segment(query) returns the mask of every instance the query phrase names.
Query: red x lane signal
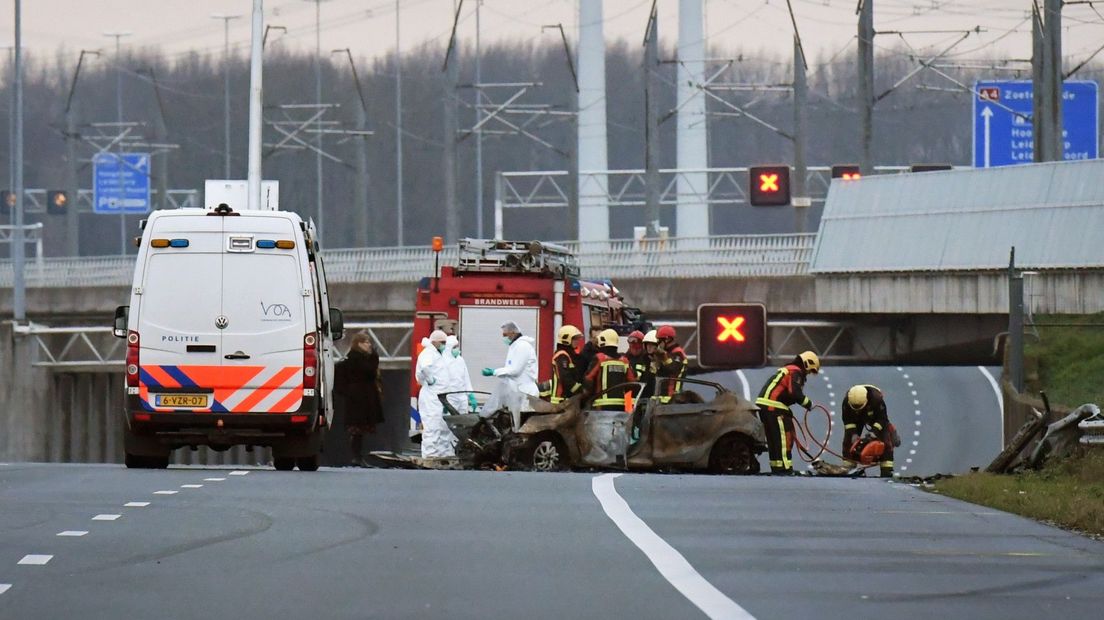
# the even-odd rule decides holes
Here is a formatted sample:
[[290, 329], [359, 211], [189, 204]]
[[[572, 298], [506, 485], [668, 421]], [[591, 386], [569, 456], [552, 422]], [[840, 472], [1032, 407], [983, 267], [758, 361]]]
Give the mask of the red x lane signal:
[[731, 339], [736, 342], [744, 342], [746, 339], [740, 328], [745, 324], [745, 317], [741, 316], [726, 317], [722, 316], [718, 316], [717, 321], [722, 329], [717, 336], [717, 342], [724, 342]]
[[715, 303], [698, 306], [698, 364], [703, 368], [735, 369], [762, 367], [766, 362], [767, 319], [765, 307], [761, 304], [738, 303], [734, 304]]
[[749, 203], [754, 206], [781, 206], [788, 205], [791, 199], [790, 180], [790, 166], [758, 166], [749, 169]]

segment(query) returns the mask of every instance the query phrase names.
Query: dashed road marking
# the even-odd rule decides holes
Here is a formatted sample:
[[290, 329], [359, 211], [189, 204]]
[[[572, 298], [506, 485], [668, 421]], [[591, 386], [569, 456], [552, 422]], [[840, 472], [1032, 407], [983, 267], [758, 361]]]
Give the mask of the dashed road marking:
[[211, 482], [219, 482], [224, 481], [227, 479], [225, 478], [221, 478], [215, 477], [213, 478], [205, 478], [204, 481]]
[[120, 518], [122, 516], [118, 514], [100, 514], [93, 517], [92, 518], [93, 521], [114, 521]]
[[916, 420], [915, 423], [916, 426], [921, 426], [921, 420]]
[[150, 505], [150, 502], [134, 501], [128, 502], [123, 507], [145, 507]]
[[592, 478], [592, 491], [605, 513], [631, 542], [642, 551], [663, 577], [694, 605], [712, 619], [721, 618], [755, 620], [753, 616], [700, 575], [680, 553], [658, 535], [642, 520], [632, 510], [617, 492], [613, 481], [622, 474], [602, 474]]
[[1, 583], [0, 584], [0, 594], [2, 594], [6, 592], [11, 589], [12, 585], [13, 584]]
[[248, 475], [249, 471], [233, 471], [229, 473], [229, 475], [234, 476], [243, 476]]
[[87, 531], [67, 530], [56, 534], [57, 537], [81, 537], [86, 535], [90, 532]]
[[20, 565], [45, 565], [55, 556], [51, 555], [47, 555], [31, 554], [23, 557], [17, 564]]
[[920, 435], [920, 431], [919, 430], [915, 430], [914, 432], [914, 436], [918, 436]]
[[201, 484], [184, 484], [180, 486], [182, 487], [180, 488], [192, 489], [196, 489], [201, 488], [204, 486]]
[[156, 495], [173, 495], [178, 493], [178, 491], [172, 490], [161, 490], [153, 492]]

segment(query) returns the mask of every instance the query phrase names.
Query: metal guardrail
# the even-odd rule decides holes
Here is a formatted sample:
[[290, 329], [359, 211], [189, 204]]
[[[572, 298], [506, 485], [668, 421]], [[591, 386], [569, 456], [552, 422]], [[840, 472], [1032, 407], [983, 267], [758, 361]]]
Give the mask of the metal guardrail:
[[[124, 364], [125, 352], [124, 339], [116, 338], [110, 326], [48, 326], [33, 323], [29, 325], [17, 325], [12, 329], [17, 337], [31, 338], [36, 346], [37, 358], [31, 365], [60, 372], [121, 372]], [[346, 324], [347, 337], [337, 343], [336, 349], [341, 358], [346, 356], [352, 333], [359, 331], [367, 333], [381, 357], [381, 366], [385, 369], [406, 369], [410, 362], [409, 347], [413, 324], [409, 322], [351, 322]]]
[[[807, 274], [816, 238], [816, 234], [782, 234], [778, 235], [744, 235], [564, 243], [577, 256], [584, 278], [611, 278], [634, 279], [657, 278], [764, 277], [798, 276]], [[433, 273], [434, 255], [429, 246], [413, 247], [339, 249], [323, 251], [328, 281], [337, 283], [414, 282]], [[134, 264], [134, 257], [47, 258], [34, 270], [28, 270], [26, 278], [29, 287], [128, 286], [131, 282]], [[0, 287], [12, 287], [12, 268], [9, 260], [0, 263]], [[448, 247], [439, 256], [441, 265], [456, 264], [457, 248]]]

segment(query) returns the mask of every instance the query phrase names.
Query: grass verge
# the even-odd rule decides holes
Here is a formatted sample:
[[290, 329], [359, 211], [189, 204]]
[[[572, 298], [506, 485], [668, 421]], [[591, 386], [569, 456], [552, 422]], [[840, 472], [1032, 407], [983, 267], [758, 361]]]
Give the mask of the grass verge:
[[1049, 463], [1040, 471], [1009, 475], [996, 475], [982, 472], [935, 481], [933, 491], [947, 496], [1017, 514], [1099, 537], [1104, 536], [1104, 450], [1094, 449], [1069, 458]]
[[1034, 394], [1045, 388], [1052, 403], [1060, 403], [1073, 408], [1085, 403], [1096, 403], [1104, 405], [1104, 383], [1101, 379], [1100, 369], [1104, 364], [1104, 313], [1092, 315], [1078, 316], [1055, 315], [1037, 316], [1039, 339], [1034, 338], [1029, 332], [1025, 339], [1025, 356], [1037, 360], [1038, 367], [1037, 376], [1030, 376], [1025, 392]]

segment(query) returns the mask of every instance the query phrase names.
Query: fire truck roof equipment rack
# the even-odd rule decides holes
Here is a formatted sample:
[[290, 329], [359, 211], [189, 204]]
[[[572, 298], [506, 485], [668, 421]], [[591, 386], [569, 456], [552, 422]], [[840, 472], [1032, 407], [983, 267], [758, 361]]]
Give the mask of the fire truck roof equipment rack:
[[560, 277], [579, 277], [579, 269], [576, 259], [569, 249], [563, 246], [535, 241], [528, 242], [522, 241], [487, 240], [466, 238], [459, 241], [459, 257], [457, 272], [476, 272], [545, 273]]

